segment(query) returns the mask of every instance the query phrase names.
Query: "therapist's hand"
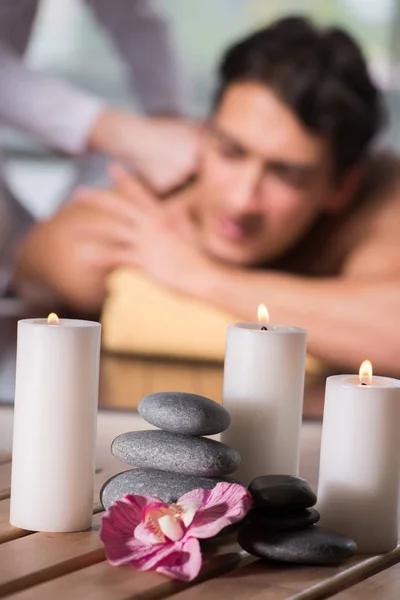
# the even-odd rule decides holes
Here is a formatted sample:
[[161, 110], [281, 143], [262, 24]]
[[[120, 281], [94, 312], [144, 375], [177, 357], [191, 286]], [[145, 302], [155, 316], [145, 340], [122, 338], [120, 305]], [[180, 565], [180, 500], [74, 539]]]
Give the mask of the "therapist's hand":
[[199, 126], [185, 119], [161, 117], [146, 117], [108, 108], [100, 116], [96, 122], [89, 139], [89, 146], [118, 158], [132, 165], [155, 192], [163, 194], [182, 184], [196, 171], [198, 158], [200, 133]]

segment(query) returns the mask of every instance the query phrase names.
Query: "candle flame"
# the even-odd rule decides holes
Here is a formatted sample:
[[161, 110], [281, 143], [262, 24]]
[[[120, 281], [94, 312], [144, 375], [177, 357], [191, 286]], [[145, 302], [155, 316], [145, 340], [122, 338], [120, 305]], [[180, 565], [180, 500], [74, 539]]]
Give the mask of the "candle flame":
[[49, 324], [59, 324], [59, 318], [56, 313], [53, 312], [48, 315], [47, 322]]
[[258, 321], [261, 322], [265, 323], [269, 323], [269, 313], [266, 306], [263, 304], [259, 304], [258, 309]]
[[359, 372], [359, 379], [361, 384], [367, 385], [371, 385], [372, 381], [372, 377], [373, 371], [371, 362], [369, 360], [365, 360], [361, 365]]

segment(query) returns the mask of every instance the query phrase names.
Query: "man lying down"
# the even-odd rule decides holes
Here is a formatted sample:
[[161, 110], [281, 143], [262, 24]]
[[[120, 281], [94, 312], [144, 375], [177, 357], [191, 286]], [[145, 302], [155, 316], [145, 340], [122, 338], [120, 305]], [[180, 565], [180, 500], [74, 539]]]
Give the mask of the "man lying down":
[[370, 77], [363, 53], [347, 33], [337, 28], [321, 30], [304, 18], [285, 18], [245, 38], [227, 50], [219, 65], [219, 82], [213, 108], [203, 132], [201, 158], [196, 178], [183, 189], [161, 200], [117, 164], [109, 168], [114, 185], [108, 189], [83, 189], [50, 220], [33, 227], [20, 246], [17, 257], [15, 284], [21, 295], [45, 301], [51, 294], [79, 313], [99, 313], [104, 302], [108, 273], [121, 266], [138, 268], [165, 287], [202, 300], [247, 320], [254, 320], [254, 308], [265, 297], [274, 321], [307, 328], [309, 352], [334, 366], [356, 370], [367, 354], [380, 374], [400, 374], [400, 339], [395, 324], [400, 304], [400, 247], [397, 230], [400, 217], [399, 164], [395, 156], [371, 148], [383, 121], [382, 96]]

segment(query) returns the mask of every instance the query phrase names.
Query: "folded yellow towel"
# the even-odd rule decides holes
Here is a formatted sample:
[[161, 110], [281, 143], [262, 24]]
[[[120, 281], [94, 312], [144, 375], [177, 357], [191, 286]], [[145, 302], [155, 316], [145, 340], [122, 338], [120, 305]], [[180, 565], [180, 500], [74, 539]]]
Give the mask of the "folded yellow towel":
[[224, 357], [226, 330], [229, 324], [239, 321], [238, 319], [198, 300], [180, 295], [156, 283], [141, 273], [127, 269], [116, 270], [110, 277], [108, 284], [108, 297], [105, 303], [102, 316], [103, 332], [103, 346], [108, 350], [122, 353], [215, 361], [223, 361]]
[[[224, 358], [226, 332], [228, 325], [243, 320], [196, 299], [178, 294], [155, 282], [142, 273], [129, 269], [118, 269], [108, 279], [108, 297], [105, 303], [102, 316], [103, 334], [103, 347], [107, 350], [120, 353], [183, 359], [223, 362]], [[311, 374], [321, 374], [322, 364], [312, 357], [307, 356], [307, 371]]]

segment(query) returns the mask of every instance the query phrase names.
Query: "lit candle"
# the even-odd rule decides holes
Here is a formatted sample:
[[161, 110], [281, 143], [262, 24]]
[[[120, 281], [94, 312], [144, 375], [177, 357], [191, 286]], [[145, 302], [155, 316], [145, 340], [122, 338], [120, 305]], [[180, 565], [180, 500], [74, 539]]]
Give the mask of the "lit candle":
[[365, 360], [360, 369], [359, 376], [353, 375], [332, 376], [327, 379], [322, 435], [318, 495], [318, 508], [321, 514], [321, 524], [346, 535], [355, 540], [361, 553], [383, 553], [396, 547], [398, 538], [398, 523], [400, 471], [400, 381], [385, 377], [372, 377], [372, 364]]
[[283, 474], [298, 475], [299, 463], [299, 452], [304, 386], [306, 351], [306, 331], [295, 327], [269, 324], [268, 312], [263, 304], [259, 306], [259, 323], [245, 323], [230, 325], [227, 334], [224, 373], [223, 404], [231, 416], [231, 424], [227, 431], [222, 434], [222, 440], [238, 450], [242, 457], [242, 463], [234, 477], [244, 484], [248, 484], [255, 477], [268, 474]]
[[10, 523], [26, 530], [55, 532], [78, 531], [91, 527], [93, 498], [95, 446], [98, 394], [100, 342], [101, 327], [99, 323], [80, 320], [59, 319], [53, 312], [48, 319], [19, 320], [18, 327], [17, 358], [12, 467]]

